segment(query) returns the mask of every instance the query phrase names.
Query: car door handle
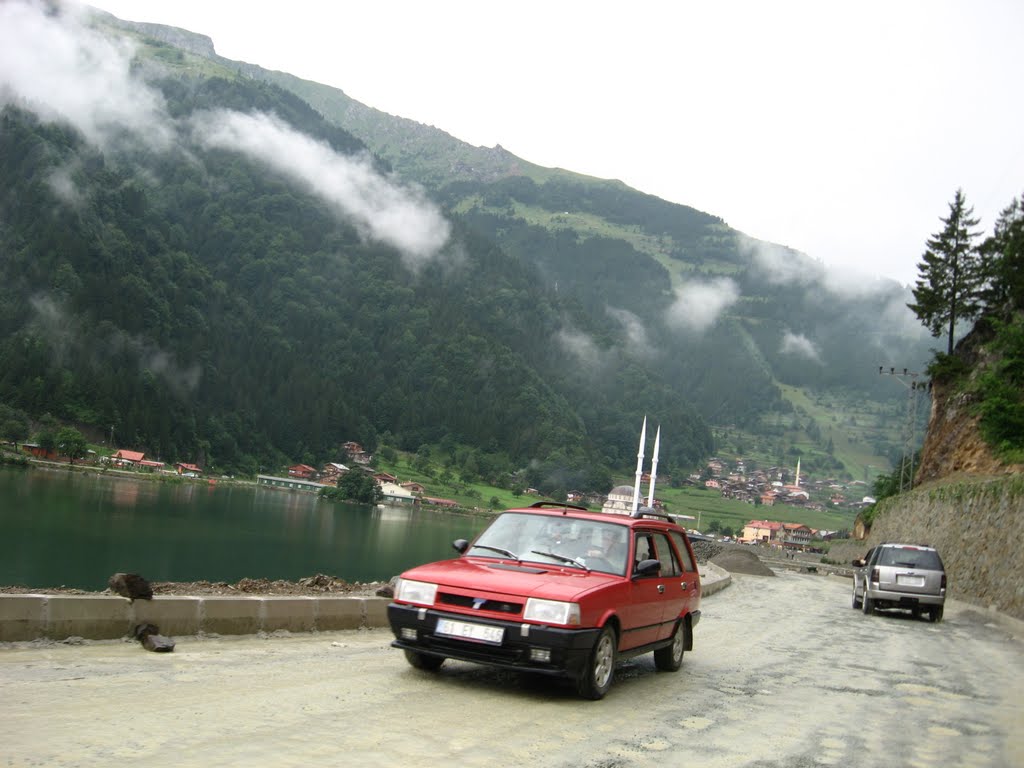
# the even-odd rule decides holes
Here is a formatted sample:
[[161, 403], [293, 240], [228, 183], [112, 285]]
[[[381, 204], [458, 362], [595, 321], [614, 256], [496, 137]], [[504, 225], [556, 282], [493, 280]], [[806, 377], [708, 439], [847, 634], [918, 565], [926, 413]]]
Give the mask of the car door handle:
[[657, 584], [657, 591], [661, 594], [665, 592], [665, 588], [664, 585], [659, 584], [658, 586]]
[[687, 590], [688, 588], [688, 583], [684, 581], [685, 582], [681, 582], [681, 587], [683, 590]]

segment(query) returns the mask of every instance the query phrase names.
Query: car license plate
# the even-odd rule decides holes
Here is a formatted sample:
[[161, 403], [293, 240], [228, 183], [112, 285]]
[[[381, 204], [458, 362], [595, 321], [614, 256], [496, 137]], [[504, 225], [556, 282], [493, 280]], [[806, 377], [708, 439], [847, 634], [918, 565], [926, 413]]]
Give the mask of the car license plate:
[[477, 642], [498, 645], [502, 643], [504, 628], [496, 627], [441, 618], [437, 622], [435, 629], [436, 634]]
[[925, 578], [922, 576], [897, 574], [896, 580], [898, 585], [913, 587], [923, 587], [925, 583]]

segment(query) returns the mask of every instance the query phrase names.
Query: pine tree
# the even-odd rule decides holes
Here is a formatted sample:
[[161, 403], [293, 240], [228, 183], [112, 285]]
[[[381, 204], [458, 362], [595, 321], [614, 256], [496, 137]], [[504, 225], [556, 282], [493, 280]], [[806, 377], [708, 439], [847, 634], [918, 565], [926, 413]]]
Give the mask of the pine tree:
[[918, 267], [919, 275], [913, 294], [916, 302], [908, 305], [936, 338], [948, 327], [948, 355], [953, 353], [955, 324], [959, 320], [969, 320], [977, 316], [982, 307], [980, 297], [982, 278], [979, 255], [973, 242], [982, 233], [971, 229], [980, 223], [973, 216], [973, 207], [967, 207], [963, 191], [958, 189], [949, 207], [950, 211], [948, 218], [940, 218], [945, 227], [926, 242], [927, 248]]
[[1008, 207], [1002, 211], [994, 227], [993, 235], [986, 239], [979, 248], [981, 270], [984, 280], [983, 295], [987, 308], [1009, 310], [1024, 309], [1024, 194], [1018, 199], [1014, 199]]

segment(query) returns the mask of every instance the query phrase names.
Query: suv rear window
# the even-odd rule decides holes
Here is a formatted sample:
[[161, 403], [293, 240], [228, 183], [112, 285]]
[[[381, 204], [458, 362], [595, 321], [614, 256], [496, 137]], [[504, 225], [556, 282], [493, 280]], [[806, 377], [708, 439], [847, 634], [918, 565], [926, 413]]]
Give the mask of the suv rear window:
[[943, 566], [937, 552], [933, 550], [918, 549], [903, 547], [884, 547], [879, 554], [877, 565], [884, 566], [891, 566], [938, 571], [943, 570]]

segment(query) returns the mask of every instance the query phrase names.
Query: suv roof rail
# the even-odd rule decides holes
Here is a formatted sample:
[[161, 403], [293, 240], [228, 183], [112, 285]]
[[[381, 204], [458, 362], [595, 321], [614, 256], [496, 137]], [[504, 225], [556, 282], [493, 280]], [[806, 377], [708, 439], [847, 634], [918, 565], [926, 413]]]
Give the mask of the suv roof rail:
[[630, 516], [634, 518], [651, 517], [664, 519], [671, 523], [676, 523], [673, 517], [666, 513], [656, 511], [653, 507], [639, 507], [636, 511], [632, 512]]
[[582, 511], [589, 511], [587, 507], [574, 504], [545, 501], [538, 501], [531, 504], [529, 508], [534, 509], [547, 508], [570, 509]]

